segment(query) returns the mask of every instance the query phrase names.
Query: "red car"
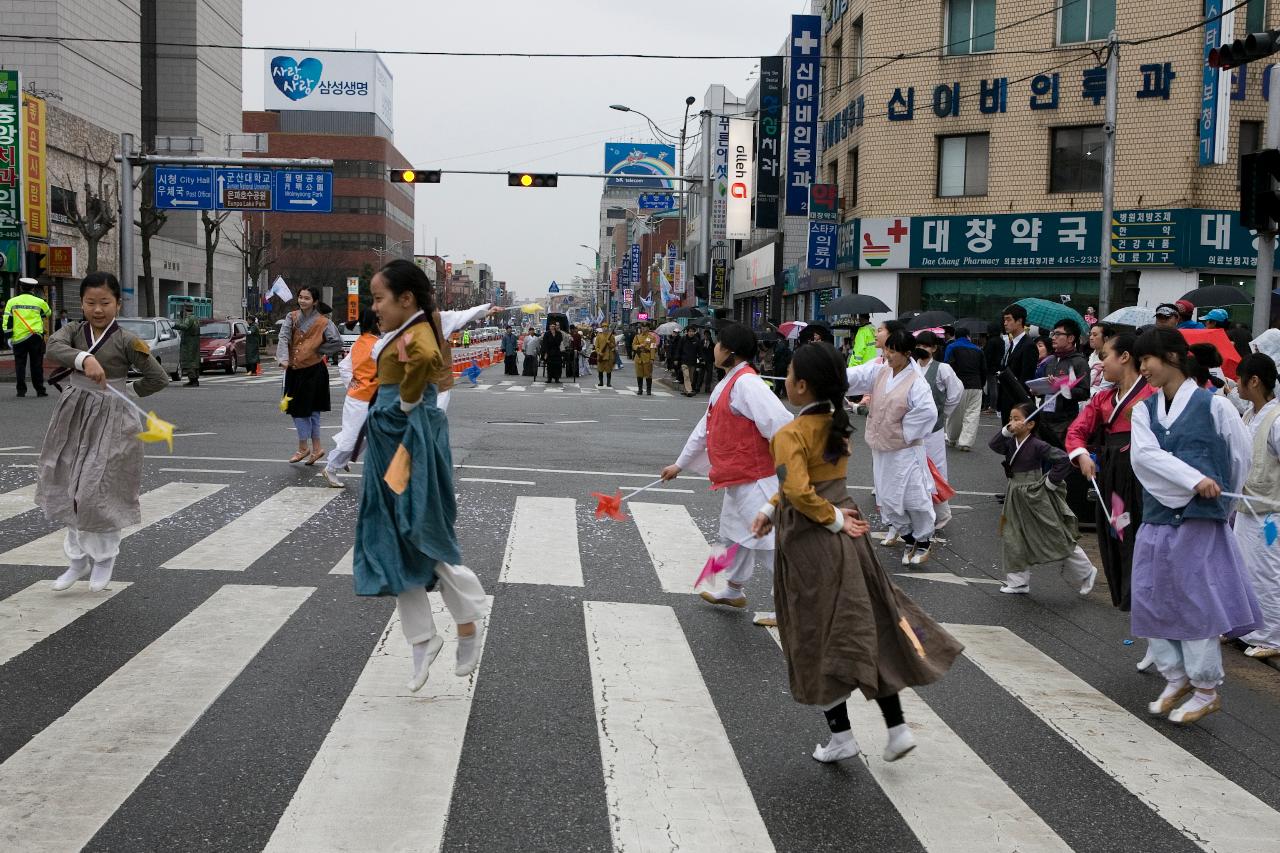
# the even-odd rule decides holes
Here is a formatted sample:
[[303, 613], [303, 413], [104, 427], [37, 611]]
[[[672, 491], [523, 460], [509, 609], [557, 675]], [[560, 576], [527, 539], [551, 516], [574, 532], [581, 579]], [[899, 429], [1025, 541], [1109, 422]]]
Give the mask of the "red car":
[[239, 366], [244, 363], [248, 326], [244, 320], [225, 320], [203, 319], [200, 326], [200, 348], [201, 370], [220, 367], [228, 374], [234, 374]]

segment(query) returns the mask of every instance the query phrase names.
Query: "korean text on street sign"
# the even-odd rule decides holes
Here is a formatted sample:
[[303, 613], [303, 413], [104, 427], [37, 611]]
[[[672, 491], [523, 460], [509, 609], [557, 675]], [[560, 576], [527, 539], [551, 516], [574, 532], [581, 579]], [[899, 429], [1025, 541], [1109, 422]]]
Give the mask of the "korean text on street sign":
[[814, 180], [817, 156], [817, 128], [821, 59], [821, 17], [812, 15], [793, 15], [790, 45], [791, 67], [789, 86], [789, 123], [787, 127], [788, 151], [786, 215], [806, 216], [809, 197], [809, 186]]
[[833, 184], [812, 184], [811, 189], [809, 207], [809, 233], [807, 259], [807, 267], [812, 270], [834, 270], [836, 266], [836, 256], [838, 223], [838, 187]]
[[728, 279], [728, 260], [723, 258], [712, 259], [712, 266], [709, 283], [709, 297], [708, 302], [712, 308], [722, 308], [727, 307], [729, 290]]
[[781, 167], [782, 83], [784, 56], [761, 57], [759, 90], [760, 104], [760, 120], [756, 164], [756, 191], [755, 224], [757, 228], [774, 229], [778, 227], [779, 184]]
[[286, 169], [275, 172], [274, 207], [275, 211], [295, 211], [317, 213], [327, 213], [332, 211], [332, 172], [325, 170], [307, 170]]
[[274, 176], [271, 170], [242, 168], [240, 169], [216, 169], [217, 208], [227, 210], [272, 210]]
[[18, 227], [22, 221], [21, 189], [22, 153], [20, 125], [21, 105], [22, 98], [20, 73], [15, 70], [0, 70], [0, 226]]
[[214, 208], [214, 169], [203, 167], [174, 167], [156, 166], [155, 171], [155, 208], [163, 210], [205, 210]]
[[670, 210], [674, 208], [674, 193], [641, 193], [638, 198], [638, 207], [642, 210]]

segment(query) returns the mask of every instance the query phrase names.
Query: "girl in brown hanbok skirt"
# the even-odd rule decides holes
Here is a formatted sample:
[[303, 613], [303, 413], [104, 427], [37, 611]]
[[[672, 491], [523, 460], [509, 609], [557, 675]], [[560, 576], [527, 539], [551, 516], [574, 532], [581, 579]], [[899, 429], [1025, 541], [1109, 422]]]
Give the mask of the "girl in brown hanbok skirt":
[[756, 517], [752, 531], [761, 536], [776, 527], [778, 546], [774, 588], [778, 625], [794, 700], [823, 708], [832, 735], [829, 743], [817, 747], [812, 757], [825, 763], [853, 757], [861, 751], [853, 736], [845, 701], [855, 690], [878, 702], [889, 731], [884, 760], [897, 760], [916, 746], [903, 715], [898, 695], [903, 688], [928, 684], [942, 677], [963, 647], [888, 579], [868, 540], [869, 526], [847, 492], [846, 475], [851, 427], [843, 404], [848, 385], [843, 360], [831, 345], [817, 342], [796, 351], [785, 379], [789, 402], [802, 408], [795, 420], [777, 432], [770, 445], [781, 489]]

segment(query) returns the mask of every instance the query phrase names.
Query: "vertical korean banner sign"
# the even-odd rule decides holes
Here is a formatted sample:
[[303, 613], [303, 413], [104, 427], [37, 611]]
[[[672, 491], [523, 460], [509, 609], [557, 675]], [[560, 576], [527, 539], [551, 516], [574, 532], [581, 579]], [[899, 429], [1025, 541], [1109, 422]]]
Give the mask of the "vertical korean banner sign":
[[779, 179], [781, 168], [782, 82], [784, 67], [784, 56], [761, 57], [759, 90], [760, 104], [760, 118], [756, 164], [756, 185], [755, 226], [764, 229], [778, 229]]
[[806, 216], [808, 212], [809, 186], [814, 182], [817, 154], [816, 134], [820, 89], [821, 17], [812, 15], [793, 15], [790, 53], [791, 63], [789, 82], [789, 109], [787, 167], [786, 216]]
[[712, 213], [712, 241], [721, 241], [726, 239], [727, 198], [728, 193], [730, 120], [728, 116], [716, 116], [715, 121], [715, 145], [713, 152], [712, 172], [713, 180], [711, 209]]
[[807, 267], [811, 270], [834, 270], [836, 266], [836, 255], [838, 224], [838, 187], [834, 184], [812, 184], [809, 208], [809, 232], [807, 258]]
[[20, 228], [22, 221], [21, 186], [22, 163], [21, 126], [20, 118], [22, 97], [19, 72], [12, 70], [0, 70], [0, 228]]
[[1227, 160], [1227, 136], [1229, 129], [1230, 81], [1228, 76], [1230, 71], [1210, 67], [1208, 63], [1210, 50], [1231, 42], [1234, 29], [1234, 11], [1217, 19], [1222, 3], [1232, 0], [1204, 0], [1204, 9], [1207, 22], [1204, 28], [1204, 59], [1202, 97], [1198, 126], [1199, 136], [1199, 165], [1203, 166], [1224, 164]]
[[751, 218], [753, 174], [752, 165], [753, 140], [755, 123], [752, 119], [734, 118], [729, 120], [729, 173], [726, 224], [726, 239], [749, 239], [751, 230]]
[[23, 94], [23, 195], [26, 213], [27, 233], [30, 238], [48, 239], [48, 180], [46, 168], [46, 105], [44, 99], [28, 94]]

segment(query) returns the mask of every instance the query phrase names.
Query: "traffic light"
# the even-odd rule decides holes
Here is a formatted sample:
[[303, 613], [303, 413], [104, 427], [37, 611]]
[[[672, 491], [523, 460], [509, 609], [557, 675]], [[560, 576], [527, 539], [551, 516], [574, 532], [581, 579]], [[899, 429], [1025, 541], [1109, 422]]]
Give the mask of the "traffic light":
[[1277, 190], [1276, 181], [1280, 179], [1280, 150], [1268, 149], [1241, 156], [1240, 161], [1240, 217], [1242, 226], [1253, 231], [1275, 231], [1280, 223], [1280, 194]]
[[710, 296], [709, 289], [709, 274], [701, 273], [693, 275], [695, 297], [701, 300], [705, 300], [709, 301]]
[[1260, 33], [1253, 33], [1228, 45], [1213, 48], [1209, 54], [1208, 63], [1210, 67], [1221, 69], [1230, 69], [1271, 55], [1280, 50], [1280, 31], [1274, 30]]
[[508, 185], [522, 187], [538, 187], [555, 188], [558, 184], [558, 174], [508, 173]]
[[440, 183], [441, 177], [441, 170], [430, 170], [401, 169], [390, 171], [390, 182], [395, 183], [407, 183], [411, 184], [432, 183]]
[[43, 252], [36, 250], [27, 250], [25, 254], [25, 276], [31, 278], [38, 278], [46, 274], [46, 256]]

